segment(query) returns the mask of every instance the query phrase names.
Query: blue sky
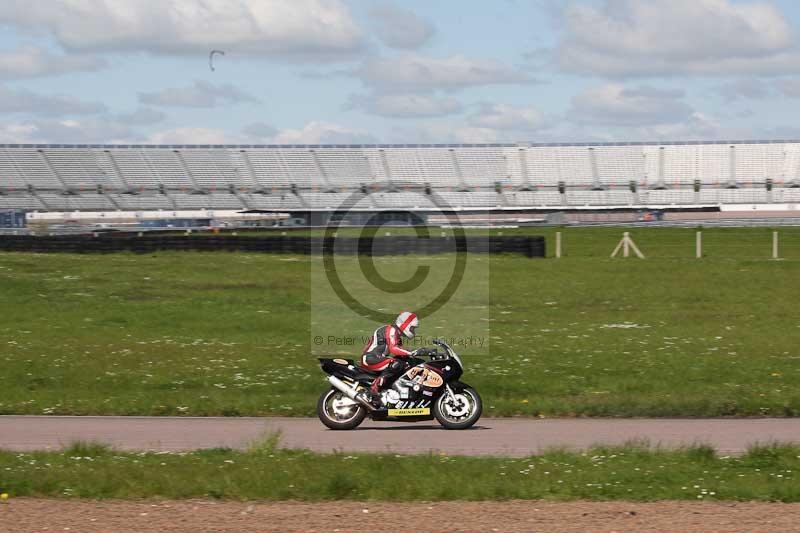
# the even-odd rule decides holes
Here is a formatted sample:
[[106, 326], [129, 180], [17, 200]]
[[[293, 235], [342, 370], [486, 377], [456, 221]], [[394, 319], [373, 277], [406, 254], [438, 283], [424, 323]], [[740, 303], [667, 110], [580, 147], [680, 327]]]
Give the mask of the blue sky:
[[[800, 7], [793, 1], [709, 0], [499, 0], [495, 2], [458, 1], [276, 0], [4, 0], [0, 5], [0, 142], [200, 143], [507, 142], [800, 138], [797, 104], [800, 99]], [[208, 51], [222, 49], [226, 56], [215, 56], [215, 71], [209, 70]]]

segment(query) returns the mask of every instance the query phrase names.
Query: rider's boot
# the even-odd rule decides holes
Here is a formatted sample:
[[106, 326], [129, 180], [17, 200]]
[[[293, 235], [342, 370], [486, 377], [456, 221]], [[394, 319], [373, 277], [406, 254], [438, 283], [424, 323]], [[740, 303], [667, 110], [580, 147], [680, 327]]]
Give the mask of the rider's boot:
[[357, 394], [357, 398], [362, 401], [371, 405], [375, 409], [380, 409], [383, 405], [380, 394], [380, 386], [382, 382], [380, 377], [374, 380], [369, 390], [363, 390]]
[[359, 392], [357, 397], [362, 400], [369, 404], [376, 409], [380, 409], [383, 405], [380, 394], [373, 393], [370, 389], [370, 391], [366, 390]]
[[384, 380], [383, 376], [378, 376], [373, 382], [370, 388], [370, 401], [373, 406], [377, 408], [381, 408], [383, 404], [380, 393]]
[[383, 407], [383, 402], [380, 394], [371, 393], [371, 404], [377, 409], [379, 409]]

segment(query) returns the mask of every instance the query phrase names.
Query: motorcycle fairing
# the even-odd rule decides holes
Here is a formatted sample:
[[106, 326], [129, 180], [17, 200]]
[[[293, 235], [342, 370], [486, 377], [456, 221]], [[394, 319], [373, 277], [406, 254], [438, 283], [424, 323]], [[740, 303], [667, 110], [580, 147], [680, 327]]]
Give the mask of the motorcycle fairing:
[[323, 371], [329, 375], [335, 375], [349, 378], [355, 381], [365, 382], [374, 380], [378, 374], [361, 368], [354, 363], [353, 360], [347, 359], [318, 358]]
[[390, 386], [399, 396], [399, 403], [388, 407], [425, 407], [441, 395], [445, 389], [443, 377], [433, 368], [426, 363], [421, 363], [410, 368]]
[[440, 387], [444, 384], [444, 381], [440, 374], [435, 370], [424, 364], [422, 365], [414, 366], [405, 373], [403, 377], [423, 386], [432, 389]]
[[453, 363], [453, 361], [449, 359], [443, 360], [436, 360], [426, 363], [426, 366], [436, 371], [444, 380], [446, 382], [450, 383], [459, 379], [463, 373], [463, 371], [459, 365]]

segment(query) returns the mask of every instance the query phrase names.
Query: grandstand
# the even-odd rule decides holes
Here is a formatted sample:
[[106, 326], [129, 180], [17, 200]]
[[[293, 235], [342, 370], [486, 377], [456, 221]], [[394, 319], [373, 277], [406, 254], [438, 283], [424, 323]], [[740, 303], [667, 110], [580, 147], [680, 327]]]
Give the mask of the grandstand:
[[343, 207], [366, 211], [419, 210], [498, 211], [663, 208], [690, 208], [736, 204], [794, 204], [800, 202], [800, 141], [730, 141], [704, 142], [545, 144], [309, 145], [64, 145], [0, 144], [0, 208], [39, 211], [131, 211], [203, 209], [296, 212], [334, 211]]

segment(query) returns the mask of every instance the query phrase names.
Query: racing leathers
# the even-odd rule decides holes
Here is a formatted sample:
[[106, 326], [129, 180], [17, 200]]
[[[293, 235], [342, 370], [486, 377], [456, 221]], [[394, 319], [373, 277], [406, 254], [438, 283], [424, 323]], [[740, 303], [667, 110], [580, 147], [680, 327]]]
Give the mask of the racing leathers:
[[372, 382], [371, 389], [373, 396], [377, 396], [385, 385], [392, 382], [401, 375], [406, 365], [404, 359], [413, 353], [403, 348], [402, 343], [402, 335], [400, 329], [394, 325], [386, 325], [377, 328], [369, 340], [362, 353], [361, 364], [362, 368], [373, 371], [381, 371], [380, 375]]

